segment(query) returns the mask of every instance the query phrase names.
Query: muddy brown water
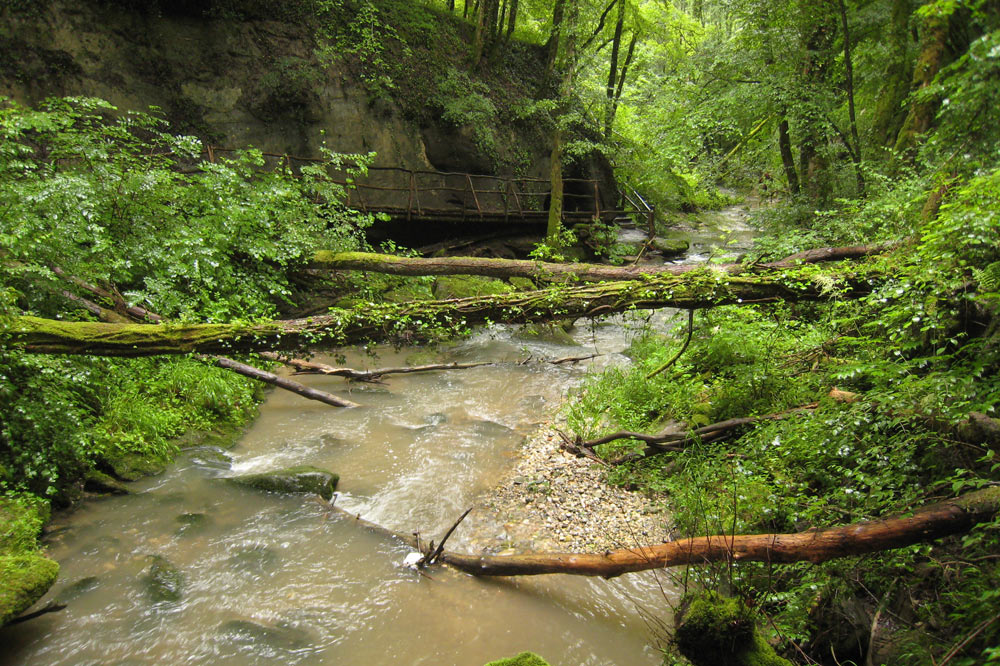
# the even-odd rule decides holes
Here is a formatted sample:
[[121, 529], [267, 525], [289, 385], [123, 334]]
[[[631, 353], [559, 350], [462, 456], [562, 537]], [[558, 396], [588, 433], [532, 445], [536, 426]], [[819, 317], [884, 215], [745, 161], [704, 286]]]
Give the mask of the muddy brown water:
[[[350, 385], [338, 378], [304, 377], [304, 382], [363, 403], [360, 409], [339, 410], [283, 392], [270, 393], [256, 422], [223, 460], [212, 450], [189, 450], [165, 474], [133, 484], [135, 495], [89, 502], [54, 520], [47, 541], [50, 555], [61, 564], [60, 578], [45, 599], [67, 602], [67, 609], [0, 630], [0, 665], [291, 664], [371, 665], [420, 664], [475, 666], [525, 650], [536, 651], [556, 666], [661, 664], [658, 648], [677, 595], [667, 574], [648, 572], [606, 581], [560, 575], [486, 580], [436, 566], [424, 576], [401, 565], [409, 549], [394, 540], [371, 533], [310, 498], [257, 493], [219, 481], [223, 476], [308, 463], [340, 473], [338, 504], [393, 530], [438, 538], [464, 509], [474, 505], [509, 467], [524, 439], [554, 412], [587, 369], [628, 361], [620, 354], [637, 324], [618, 319], [574, 330], [578, 346], [524, 340], [508, 329], [489, 330], [435, 351], [379, 349], [378, 359], [354, 352], [346, 360], [354, 367], [381, 367], [412, 362], [505, 361], [497, 365], [459, 371], [393, 376], [383, 385]], [[449, 548], [472, 553], [484, 546], [502, 547], [503, 528], [475, 511], [449, 541]], [[180, 574], [179, 600], [155, 600], [148, 579], [153, 555], [167, 559]], [[594, 352], [606, 355], [578, 365], [518, 364], [526, 358], [549, 359]]]
[[[68, 609], [2, 630], [3, 664], [449, 664], [474, 666], [530, 648], [559, 665], [580, 664], [659, 664], [660, 657], [643, 617], [644, 610], [668, 618], [669, 606], [653, 574], [636, 574], [609, 581], [557, 576], [501, 580], [479, 579], [444, 568], [433, 568], [427, 578], [401, 565], [409, 548], [365, 530], [311, 498], [262, 494], [221, 483], [219, 476], [311, 463], [341, 474], [339, 504], [391, 529], [438, 538], [464, 509], [472, 505], [506, 471], [523, 439], [553, 412], [584, 369], [543, 363], [516, 364], [529, 356], [538, 359], [620, 350], [625, 344], [620, 324], [576, 331], [584, 347], [520, 341], [505, 330], [484, 333], [435, 354], [440, 361], [505, 360], [501, 365], [459, 371], [394, 376], [383, 385], [350, 386], [339, 378], [307, 377], [304, 381], [366, 405], [358, 410], [338, 410], [279, 391], [270, 394], [257, 421], [230, 453], [231, 465], [213, 459], [210, 450], [189, 451], [163, 475], [135, 484], [137, 495], [90, 502], [55, 522], [47, 545], [61, 565], [61, 576], [48, 597], [68, 600]], [[179, 602], [154, 602], [146, 582], [153, 554], [168, 559], [183, 575]], [[496, 539], [502, 527], [474, 517], [456, 531], [449, 547], [469, 551]], [[347, 360], [354, 366], [404, 365], [415, 354], [382, 349], [377, 360], [355, 355]], [[621, 362], [613, 353], [598, 363]]]

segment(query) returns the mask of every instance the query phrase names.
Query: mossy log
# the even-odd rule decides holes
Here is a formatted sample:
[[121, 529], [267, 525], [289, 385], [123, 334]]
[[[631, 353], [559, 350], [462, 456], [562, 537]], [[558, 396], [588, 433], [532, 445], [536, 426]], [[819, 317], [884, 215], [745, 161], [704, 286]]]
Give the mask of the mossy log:
[[[633, 280], [652, 275], [679, 275], [704, 269], [704, 264], [673, 264], [633, 266], [617, 266], [581, 263], [556, 263], [526, 260], [516, 260], [470, 257], [415, 258], [372, 253], [318, 251], [314, 255], [309, 268], [320, 269], [353, 270], [411, 276], [442, 275], [474, 275], [498, 278], [520, 277], [540, 281], [610, 281]], [[762, 269], [791, 268], [798, 265], [837, 260], [862, 258], [884, 251], [886, 246], [876, 245], [856, 246], [814, 249], [794, 254], [779, 261], [758, 265]], [[740, 274], [749, 268], [739, 263], [716, 266], [713, 270], [729, 274]]]
[[126, 324], [58, 321], [27, 316], [13, 317], [0, 333], [0, 344], [14, 345], [30, 353], [81, 354], [108, 356], [139, 356], [198, 353], [225, 353], [263, 350], [328, 349], [364, 341], [416, 342], [484, 323], [518, 323], [599, 316], [632, 310], [668, 307], [695, 309], [722, 305], [856, 298], [867, 294], [886, 277], [885, 271], [866, 264], [842, 265], [835, 271], [821, 271], [812, 265], [745, 275], [733, 275], [705, 268], [680, 275], [645, 276], [641, 279], [569, 286], [560, 285], [541, 290], [446, 300], [395, 304], [364, 303], [350, 309], [334, 309], [327, 315], [300, 319], [241, 324]]

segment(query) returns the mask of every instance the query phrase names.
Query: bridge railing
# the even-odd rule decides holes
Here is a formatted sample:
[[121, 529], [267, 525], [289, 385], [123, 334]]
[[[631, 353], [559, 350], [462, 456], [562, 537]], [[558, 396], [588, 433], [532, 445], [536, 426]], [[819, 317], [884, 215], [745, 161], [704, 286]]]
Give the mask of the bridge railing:
[[[542, 178], [463, 173], [390, 166], [368, 166], [363, 176], [351, 176], [347, 167], [331, 173], [331, 180], [345, 188], [347, 205], [369, 212], [378, 212], [409, 220], [492, 221], [539, 223], [547, 221], [551, 187], [550, 181]], [[632, 187], [621, 193], [621, 205], [603, 202], [599, 182], [593, 179], [564, 178], [563, 219], [567, 221], [587, 221], [595, 219], [611, 222], [627, 218], [647, 226], [651, 238], [654, 232], [654, 208]], [[262, 152], [263, 156], [279, 163], [321, 163], [326, 160], [281, 153]], [[203, 151], [211, 162], [218, 153], [237, 152], [233, 149], [207, 145]]]

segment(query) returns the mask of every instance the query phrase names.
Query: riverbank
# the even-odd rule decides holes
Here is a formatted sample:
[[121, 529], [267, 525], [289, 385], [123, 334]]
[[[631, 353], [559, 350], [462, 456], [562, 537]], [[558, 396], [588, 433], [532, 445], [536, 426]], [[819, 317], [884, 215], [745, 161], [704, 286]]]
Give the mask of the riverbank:
[[[661, 543], [672, 540], [672, 522], [664, 510], [665, 497], [631, 491], [605, 483], [603, 467], [590, 460], [574, 456], [560, 448], [559, 423], [547, 422], [526, 439], [512, 468], [482, 499], [481, 505], [498, 527], [493, 547], [503, 554], [536, 551], [561, 552], [594, 552]], [[489, 548], [489, 543], [476, 544]]]

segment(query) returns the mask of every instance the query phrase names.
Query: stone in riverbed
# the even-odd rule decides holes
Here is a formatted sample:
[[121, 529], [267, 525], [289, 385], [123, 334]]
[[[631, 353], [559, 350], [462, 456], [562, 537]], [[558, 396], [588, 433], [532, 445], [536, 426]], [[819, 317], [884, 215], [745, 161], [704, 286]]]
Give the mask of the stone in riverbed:
[[329, 501], [332, 497], [339, 480], [338, 475], [316, 467], [303, 465], [270, 472], [251, 474], [225, 478], [229, 483], [268, 492], [288, 494], [302, 493], [317, 494]]
[[177, 536], [187, 536], [195, 534], [201, 531], [207, 526], [210, 521], [209, 517], [203, 513], [184, 513], [177, 516], [175, 519], [181, 526], [177, 529]]
[[222, 623], [219, 628], [219, 633], [234, 643], [251, 646], [255, 654], [268, 653], [272, 656], [279, 656], [275, 653], [286, 653], [300, 651], [309, 647], [312, 643], [309, 636], [305, 631], [289, 626], [281, 626], [271, 627], [244, 620], [233, 620]]
[[150, 557], [151, 565], [144, 579], [147, 593], [151, 601], [156, 604], [163, 603], [175, 603], [181, 599], [184, 583], [183, 573], [172, 563], [162, 556], [154, 555]]
[[275, 570], [280, 563], [280, 556], [273, 550], [261, 544], [256, 544], [243, 549], [233, 554], [228, 561], [229, 566], [234, 570], [241, 573], [251, 573], [262, 574]]

